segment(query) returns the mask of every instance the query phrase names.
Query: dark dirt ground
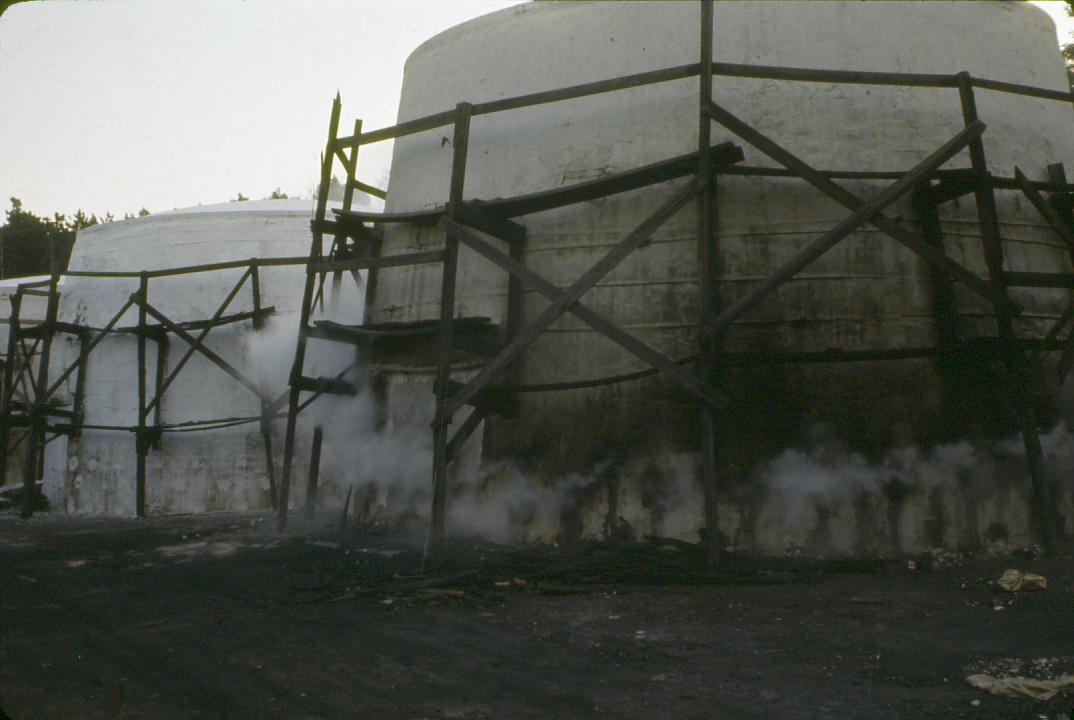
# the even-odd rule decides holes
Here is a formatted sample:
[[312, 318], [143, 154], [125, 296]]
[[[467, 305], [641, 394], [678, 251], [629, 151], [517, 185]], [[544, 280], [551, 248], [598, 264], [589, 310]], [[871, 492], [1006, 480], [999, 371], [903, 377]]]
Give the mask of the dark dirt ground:
[[[0, 705], [10, 718], [317, 718], [723, 718], [1054, 718], [1074, 705], [1071, 696], [1046, 702], [997, 698], [966, 685], [967, 668], [1008, 658], [1058, 658], [1057, 668], [1074, 671], [1074, 564], [1068, 547], [1061, 558], [972, 559], [955, 563], [870, 563], [732, 558], [716, 571], [707, 571], [694, 552], [641, 545], [590, 544], [567, 551], [547, 549], [516, 550], [462, 541], [436, 571], [422, 576], [417, 552], [398, 552], [387, 538], [337, 531], [327, 517], [279, 535], [266, 514], [87, 521], [41, 514], [28, 521], [0, 516]], [[990, 582], [1008, 566], [1043, 573], [1051, 586], [1034, 594], [999, 594]]]

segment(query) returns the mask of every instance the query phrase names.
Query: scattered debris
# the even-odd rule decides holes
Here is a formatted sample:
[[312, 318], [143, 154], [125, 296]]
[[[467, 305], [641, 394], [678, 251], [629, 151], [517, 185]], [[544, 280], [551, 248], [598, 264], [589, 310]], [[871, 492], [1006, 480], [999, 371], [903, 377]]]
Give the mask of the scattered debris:
[[994, 695], [1016, 698], [1026, 698], [1036, 700], [1050, 700], [1058, 694], [1074, 688], [1074, 675], [1065, 675], [1049, 680], [1045, 680], [1022, 677], [995, 677], [985, 674], [978, 674], [965, 677], [967, 683], [978, 689], [984, 690]]
[[331, 549], [338, 549], [341, 547], [339, 543], [335, 542], [328, 541], [312, 540], [306, 540], [305, 542], [310, 545], [314, 545]]
[[1000, 577], [997, 582], [998, 586], [1009, 592], [1023, 592], [1028, 591], [1043, 590], [1047, 588], [1047, 579], [1043, 576], [1035, 574], [1027, 573], [1014, 569], [1007, 569]]

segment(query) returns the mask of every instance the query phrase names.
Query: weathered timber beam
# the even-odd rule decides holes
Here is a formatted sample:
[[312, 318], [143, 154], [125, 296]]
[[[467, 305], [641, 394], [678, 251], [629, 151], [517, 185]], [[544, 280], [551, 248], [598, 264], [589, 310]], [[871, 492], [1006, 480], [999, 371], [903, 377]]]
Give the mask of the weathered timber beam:
[[452, 462], [462, 448], [468, 438], [484, 419], [487, 413], [486, 409], [482, 407], [475, 407], [449, 441], [446, 448], [446, 462]]
[[170, 332], [189, 344], [197, 346], [197, 351], [222, 370], [258, 397], [264, 397], [261, 388], [255, 383], [213, 351], [199, 342], [189, 333], [180, 327], [151, 304], [140, 300], [137, 295], [131, 295], [131, 301], [144, 307], [145, 311]]
[[346, 260], [311, 262], [308, 266], [308, 273], [318, 273], [411, 265], [434, 263], [444, 261], [444, 251], [437, 250], [379, 257], [358, 258]]
[[[708, 335], [719, 336], [737, 320], [833, 247], [875, 217], [887, 207], [915, 188], [937, 168], [959, 152], [984, 131], [984, 124], [978, 122], [962, 130], [911, 170], [900, 180], [889, 186], [871, 201], [865, 203], [832, 229], [774, 272], [751, 291], [722, 311], [708, 329]], [[935, 248], [928, 246], [932, 252], [936, 252]]]
[[[472, 114], [476, 116], [626, 89], [645, 85], [690, 77], [697, 74], [699, 66], [695, 63], [572, 86], [472, 105]], [[357, 136], [340, 137], [335, 141], [339, 146], [362, 145], [400, 137], [453, 124], [456, 118], [456, 110], [449, 110], [387, 127], [363, 133]]]
[[154, 398], [145, 408], [147, 414], [160, 404], [164, 394], [174, 381], [185, 365], [204, 342], [211, 331], [223, 316], [225, 311], [244, 286], [247, 280], [252, 276], [253, 268], [248, 268], [221, 303], [207, 324], [201, 331], [195, 340], [195, 344], [191, 344], [164, 380], [158, 383], [158, 388]]
[[[475, 200], [464, 203], [463, 208], [475, 208], [500, 218], [516, 217], [566, 206], [604, 197], [691, 175], [697, 172], [698, 153], [691, 153], [634, 169], [565, 187], [525, 195], [487, 200]], [[403, 213], [385, 214], [366, 211], [346, 211], [334, 209], [340, 224], [353, 231], [366, 222], [430, 222], [439, 218], [446, 209], [441, 207], [430, 210]], [[744, 156], [740, 147], [727, 141], [711, 148], [710, 157], [713, 164], [721, 168], [740, 162]], [[525, 235], [523, 226], [507, 226], [501, 229], [479, 227], [464, 211], [455, 218], [490, 234], [506, 239], [512, 239], [507, 233]]]
[[354, 178], [351, 182], [353, 188], [372, 196], [382, 200], [386, 199], [386, 191], [358, 180]]
[[845, 84], [932, 87], [955, 87], [956, 83], [954, 76], [945, 74], [902, 73], [803, 68], [712, 62], [712, 75], [727, 77], [742, 77], [746, 78]]
[[1031, 184], [1020, 168], [1015, 167], [1015, 178], [1019, 184], [1023, 193], [1063, 241], [1071, 252], [1074, 253], [1074, 232], [1064, 224], [1057, 211]]
[[[520, 331], [497, 356], [490, 360], [465, 386], [457, 395], [451, 398], [446, 408], [448, 417], [472, 400], [484, 386], [495, 380], [541, 334], [584, 295], [597, 282], [646, 241], [668, 219], [694, 198], [698, 190], [698, 183], [693, 180], [688, 183], [610, 250], [566, 290], [556, 292], [553, 300], [531, 325]], [[450, 237], [461, 227], [445, 218], [442, 222]], [[691, 377], [691, 389], [701, 388], [701, 384]], [[706, 392], [701, 396], [707, 400], [715, 395], [705, 387]], [[675, 371], [682, 370], [675, 365]]]
[[[806, 163], [716, 103], [709, 102], [708, 109], [710, 116], [717, 122], [776, 161], [782, 164], [813, 186], [850, 210], [857, 210], [865, 204], [862, 199], [821, 174]], [[871, 218], [869, 222], [912, 250], [927, 262], [948, 274], [994, 305], [1007, 308], [1013, 315], [1021, 311], [1005, 294], [925, 242], [916, 234], [881, 213]], [[979, 131], [983, 131], [985, 125], [981, 124]]]
[[358, 390], [356, 386], [351, 383], [338, 378], [315, 377], [299, 376], [292, 385], [303, 391], [315, 392], [321, 394], [356, 395]]
[[[694, 152], [663, 161], [561, 188], [508, 198], [472, 201], [473, 205], [502, 217], [515, 217], [571, 205], [633, 190], [695, 174], [698, 166], [698, 153]], [[725, 142], [711, 148], [709, 154], [711, 163], [717, 166], [731, 165], [745, 159], [741, 147], [729, 142]]]
[[925, 201], [932, 206], [943, 204], [972, 193], [977, 189], [976, 175], [971, 169], [956, 175], [952, 174], [942, 178], [938, 185], [931, 186], [921, 192]]
[[[469, 404], [476, 408], [482, 408], [487, 412], [493, 412], [503, 417], [517, 417], [519, 408], [517, 396], [503, 386], [489, 385], [480, 391], [475, 398], [470, 400]], [[449, 395], [463, 388], [463, 383], [448, 379], [447, 384]]]
[[453, 214], [453, 219], [459, 223], [473, 227], [487, 234], [510, 243], [519, 243], [525, 240], [527, 233], [524, 226], [506, 219], [504, 215], [494, 210], [490, 210], [488, 206], [472, 202], [462, 202]]
[[1009, 94], [1015, 94], [1065, 102], [1074, 102], [1074, 93], [1013, 83], [973, 77], [972, 85], [978, 88], [1002, 92]]
[[[569, 307], [568, 311], [631, 353], [705, 401], [718, 408], [726, 407], [729, 401], [723, 395], [701, 384], [693, 373], [684, 369], [680, 365], [618, 326], [583, 303], [579, 301]], [[445, 229], [456, 234], [466, 245], [502, 268], [551, 300], [560, 299], [562, 291], [553, 284], [465, 228], [445, 221]]]
[[[947, 74], [901, 73], [801, 68], [713, 62], [710, 70], [715, 76], [845, 84], [944, 88], [957, 86], [956, 76]], [[492, 101], [473, 104], [473, 116], [481, 115], [589, 96], [697, 76], [700, 69], [699, 62], [667, 68]], [[455, 112], [450, 110], [359, 134], [335, 139], [335, 146], [339, 148], [375, 143], [453, 124]], [[1068, 92], [974, 77], [972, 85], [984, 89], [1065, 102], [1074, 101], [1074, 95]]]
[[1061, 288], [1074, 289], [1074, 274], [1065, 273], [1032, 272], [1014, 271], [1005, 271], [1003, 274], [1006, 284], [1011, 287]]
[[75, 370], [85, 363], [89, 355], [128, 310], [135, 303], [132, 296], [109, 321], [89, 344], [84, 346], [74, 364], [67, 367], [45, 392], [42, 401], [50, 397]]

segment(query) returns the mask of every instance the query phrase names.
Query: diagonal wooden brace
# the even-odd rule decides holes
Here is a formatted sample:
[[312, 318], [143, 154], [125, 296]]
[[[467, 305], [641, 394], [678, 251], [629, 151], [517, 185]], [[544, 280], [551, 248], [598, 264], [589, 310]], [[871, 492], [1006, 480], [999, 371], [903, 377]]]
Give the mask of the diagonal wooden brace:
[[1070, 251], [1074, 254], [1074, 232], [1064, 224], [1058, 213], [1032, 185], [1026, 176], [1019, 168], [1015, 167], [1015, 178], [1023, 192], [1037, 210], [1064, 242]]
[[[839, 203], [851, 210], [857, 210], [865, 204], [863, 200], [830, 179], [716, 103], [710, 102], [705, 106], [711, 118]], [[1019, 314], [1022, 310], [1000, 290], [954, 261], [897, 222], [881, 214], [877, 214], [868, 221], [914, 252], [927, 262], [965, 285], [974, 292], [997, 307], [1004, 308], [1013, 315]]]
[[915, 188], [926, 178], [983, 132], [984, 124], [977, 122], [964, 129], [869, 202], [863, 204], [849, 216], [782, 266], [750, 292], [726, 308], [712, 323], [705, 333], [711, 336], [718, 336], [728, 329], [733, 323], [841, 241], [867, 223], [884, 209]]
[[151, 316], [167, 330], [173, 333], [188, 344], [196, 347], [197, 351], [261, 399], [270, 400], [262, 392], [258, 385], [247, 378], [239, 371], [177, 324], [172, 321], [152, 305], [144, 300], [138, 294], [134, 294], [130, 296], [132, 302], [144, 308], [146, 313]]
[[106, 337], [131, 306], [135, 304], [133, 300], [128, 300], [100, 331], [88, 345], [84, 346], [75, 362], [64, 370], [60, 375], [49, 387], [44, 394], [43, 401], [50, 397], [77, 368], [85, 363], [93, 349]]
[[[579, 301], [568, 307], [568, 311], [636, 356], [717, 409], [725, 408], [729, 403], [727, 398], [701, 382], [695, 375], [584, 304]], [[447, 219], [440, 221], [445, 228], [469, 247], [555, 302], [564, 293], [553, 284], [462, 226]], [[476, 389], [475, 394], [485, 387], [484, 383]]]
[[1059, 385], [1062, 386], [1069, 371], [1074, 360], [1074, 332], [1070, 332], [1065, 340], [1062, 352], [1056, 367]]
[[247, 280], [253, 276], [254, 268], [250, 267], [242, 275], [236, 284], [222, 302], [212, 317], [196, 338], [196, 344], [191, 344], [167, 377], [159, 383], [159, 389], [153, 399], [146, 407], [145, 412], [148, 413], [158, 406], [165, 392], [169, 388], [185, 365], [197, 350], [198, 346], [202, 345], [210, 332], [223, 315], [227, 308], [237, 295]]

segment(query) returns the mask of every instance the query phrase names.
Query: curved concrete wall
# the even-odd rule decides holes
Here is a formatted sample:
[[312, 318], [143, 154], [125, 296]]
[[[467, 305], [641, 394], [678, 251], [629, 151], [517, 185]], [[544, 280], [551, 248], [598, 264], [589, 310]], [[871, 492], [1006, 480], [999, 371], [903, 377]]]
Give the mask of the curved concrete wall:
[[[973, 76], [1068, 90], [1052, 23], [1043, 12], [1022, 3], [738, 2], [715, 4], [715, 61], [818, 68], [933, 73], [970, 72]], [[407, 62], [398, 120], [403, 121], [451, 108], [459, 101], [481, 102], [697, 61], [698, 7], [695, 3], [585, 3], [524, 4], [466, 23], [426, 41]], [[473, 119], [465, 197], [487, 199], [559, 187], [689, 152], [696, 147], [697, 82], [689, 79]], [[876, 455], [891, 447], [934, 439], [941, 431], [940, 389], [927, 362], [791, 367], [726, 372], [725, 387], [736, 403], [720, 427], [729, 477], [746, 477], [757, 461], [806, 440], [807, 428], [821, 422], [854, 447]], [[851, 236], [734, 327], [727, 340], [729, 350], [806, 350], [916, 347], [935, 344], [927, 268], [916, 256], [870, 228]], [[955, 89], [893, 88], [715, 78], [714, 99], [816, 167], [852, 170], [907, 170], [963, 127]], [[553, 478], [611, 458], [637, 476], [660, 464], [668, 452], [697, 447], [694, 405], [676, 389], [656, 380], [578, 392], [524, 396], [520, 420], [491, 423], [484, 436], [485, 456], [519, 458], [537, 474]], [[722, 177], [717, 200], [722, 302], [730, 302], [846, 215], [844, 210], [797, 180]], [[585, 297], [586, 302], [674, 358], [696, 352], [695, 214], [689, 206]], [[524, 262], [541, 274], [567, 286], [676, 189], [670, 184], [524, 218], [529, 234]], [[1016, 163], [1033, 178], [1044, 178], [1045, 165], [1074, 157], [1074, 128], [1069, 105], [978, 90], [978, 111], [989, 127], [984, 140], [992, 172], [1010, 176]], [[589, 378], [636, 370], [640, 363], [568, 315], [529, 350], [522, 364], [523, 383]], [[402, 138], [395, 143], [387, 211], [417, 210], [445, 202], [451, 165], [450, 127]], [[1009, 270], [1070, 271], [1070, 257], [1028, 204], [1007, 194], [999, 198]], [[439, 266], [384, 270], [373, 310], [377, 320], [416, 320], [438, 315]], [[506, 274], [464, 250], [460, 263], [457, 313], [504, 319]], [[982, 275], [985, 271], [971, 197], [941, 209], [950, 255]], [[1019, 330], [1037, 332], [1063, 309], [1063, 292], [1019, 291], [1026, 312]], [[436, 247], [443, 239], [434, 231], [391, 226], [386, 234], [385, 253]], [[986, 306], [959, 290], [959, 308], [968, 333], [993, 333]], [[529, 293], [524, 314], [532, 321], [546, 303]], [[746, 146], [746, 164], [773, 165], [764, 155]], [[867, 197], [879, 191], [878, 184], [848, 183], [847, 187]], [[890, 212], [913, 224], [908, 201]], [[714, 124], [713, 144], [734, 137]], [[969, 166], [965, 152], [947, 166]]]
[[[72, 271], [143, 271], [243, 259], [307, 255], [311, 201], [266, 201], [195, 208], [95, 226], [79, 232], [68, 269]], [[267, 508], [269, 504], [264, 448], [257, 423], [218, 430], [164, 434], [160, 449], [151, 451], [147, 460], [147, 511], [153, 514]], [[135, 507], [135, 439], [132, 433], [89, 429], [77, 438], [61, 438], [47, 446], [45, 490], [53, 507], [83, 513], [132, 514]], [[206, 343], [226, 360], [263, 385], [267, 392], [277, 392], [286, 386], [305, 271], [297, 266], [260, 269], [261, 304], [277, 308], [264, 330], [255, 331], [250, 320], [212, 329]], [[260, 400], [200, 354], [194, 354], [165, 394], [160, 420], [164, 425], [198, 420], [259, 415]], [[137, 423], [137, 341], [133, 335], [109, 335], [90, 355], [85, 386], [85, 424], [133, 426]], [[210, 318], [244, 271], [236, 269], [149, 280], [149, 302], [176, 322]], [[66, 277], [59, 319], [102, 328], [138, 286], [137, 279]], [[54, 345], [53, 377], [78, 357], [79, 342], [69, 335], [60, 335]], [[164, 362], [169, 372], [188, 349], [186, 343], [172, 335]], [[252, 310], [252, 291], [248, 282], [229, 306], [227, 314]], [[152, 398], [158, 345], [150, 340], [147, 350], [148, 397]], [[70, 402], [74, 391], [74, 375], [61, 392], [61, 401]], [[120, 326], [136, 325], [138, 312], [132, 309], [118, 322]]]

